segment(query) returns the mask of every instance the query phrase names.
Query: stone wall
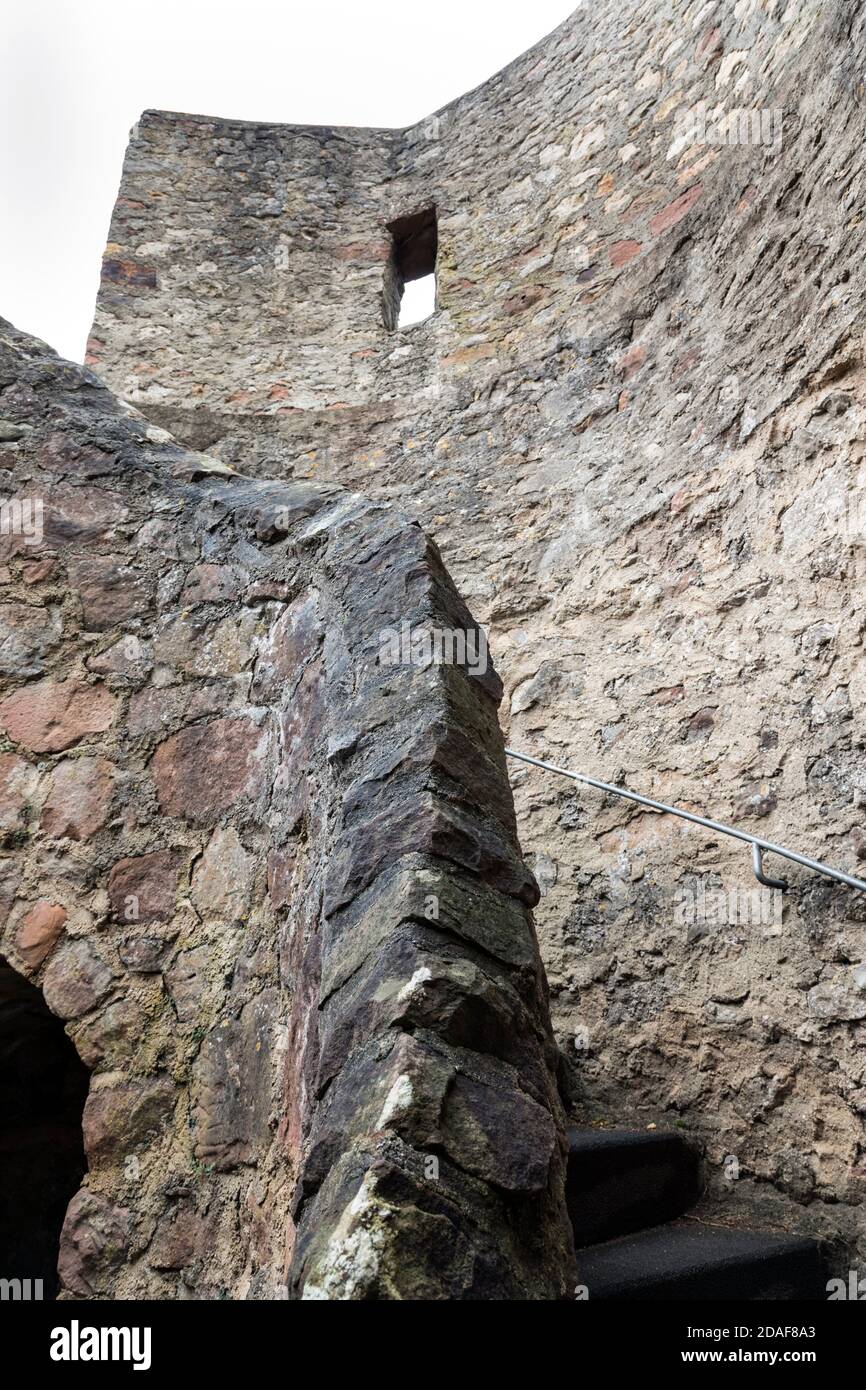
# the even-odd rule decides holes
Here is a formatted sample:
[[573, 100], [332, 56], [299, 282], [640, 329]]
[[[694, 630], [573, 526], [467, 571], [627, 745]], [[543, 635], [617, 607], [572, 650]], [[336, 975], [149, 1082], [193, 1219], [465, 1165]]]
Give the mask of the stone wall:
[[[187, 441], [251, 472], [332, 479], [410, 510], [435, 533], [450, 571], [489, 634], [506, 690], [511, 745], [749, 828], [863, 876], [866, 861], [864, 584], [866, 387], [862, 261], [864, 4], [620, 0], [587, 7], [486, 85], [406, 132], [315, 130], [146, 113], [130, 141], [93, 330], [91, 356], [116, 389]], [[863, 1236], [866, 976], [863, 898], [794, 869], [784, 907], [748, 896], [755, 886], [744, 847], [519, 767], [513, 775], [520, 833], [544, 893], [537, 919], [559, 1041], [575, 1062], [575, 1102], [583, 1119], [678, 1124], [705, 1143], [710, 1181], [729, 1211], [854, 1240]], [[384, 327], [380, 298], [389, 259], [388, 223], [435, 203], [438, 221], [438, 312], [405, 334]]]
[[485, 662], [398, 661], [379, 635], [393, 630], [478, 632], [430, 540], [395, 510], [324, 484], [256, 480], [184, 447], [112, 396], [96, 377], [0, 322], [0, 957], [38, 986], [92, 1074], [82, 1119], [88, 1176], [66, 1212], [58, 1264], [65, 1296], [104, 1298], [561, 1298], [574, 1282], [572, 1241], [563, 1199], [565, 1143], [545, 985], [529, 911], [539, 891], [520, 854], [497, 714], [501, 682]]

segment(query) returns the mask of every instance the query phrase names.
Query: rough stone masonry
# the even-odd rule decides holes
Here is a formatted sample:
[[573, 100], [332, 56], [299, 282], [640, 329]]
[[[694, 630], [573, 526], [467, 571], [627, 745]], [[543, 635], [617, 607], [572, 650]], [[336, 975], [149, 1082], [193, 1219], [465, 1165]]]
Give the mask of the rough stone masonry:
[[92, 1074], [82, 1117], [88, 1174], [67, 1210], [60, 1243], [61, 1298], [561, 1299], [575, 1286], [573, 1240], [564, 1205], [565, 1140], [546, 990], [530, 913], [539, 891], [520, 854], [497, 709], [502, 686], [491, 667], [382, 661], [380, 633], [392, 629], [478, 631], [430, 539], [394, 508], [319, 482], [255, 480], [177, 444], [82, 370], [0, 320], [0, 495], [39, 510], [40, 528], [3, 526], [0, 559], [0, 957], [39, 988]]
[[[6, 328], [0, 395], [0, 489], [46, 487], [47, 552], [6, 545], [2, 565], [2, 856], [6, 959], [38, 982], [93, 1072], [84, 1123], [90, 1173], [66, 1220], [60, 1269], [70, 1294], [276, 1295], [409, 1297], [434, 1285], [440, 1296], [557, 1296], [573, 1277], [561, 1201], [562, 1129], [541, 980], [526, 911], [535, 894], [518, 853], [494, 711], [496, 685], [455, 669], [373, 669], [372, 632], [414, 617], [469, 622], [433, 550], [390, 503], [435, 533], [450, 574], [487, 630], [505, 689], [504, 722], [512, 745], [760, 832], [862, 876], [866, 859], [864, 582], [866, 354], [863, 275], [864, 3], [628, 1], [581, 8], [550, 37], [481, 88], [404, 132], [274, 126], [147, 112], [132, 134], [105, 258], [89, 359], [140, 420], [82, 374]], [[717, 1216], [833, 1237], [842, 1269], [866, 1258], [866, 964], [863, 898], [794, 870], [784, 904], [758, 902], [743, 847], [524, 769], [512, 769], [519, 833], [541, 891], [536, 924], [573, 1106], [582, 1121], [677, 1125], [703, 1143]], [[402, 280], [431, 266], [435, 246], [437, 312], [408, 332], [395, 327]], [[417, 1262], [393, 1258], [405, 1230]]]
[[[479, 89], [408, 130], [308, 129], [147, 112], [132, 133], [110, 234], [89, 354], [114, 388], [187, 443], [257, 475], [333, 480], [411, 511], [436, 536], [450, 572], [485, 627], [506, 689], [506, 737], [514, 747], [743, 826], [862, 876], [866, 862], [864, 579], [866, 572], [864, 293], [864, 8], [863, 1], [622, 0], [583, 7], [547, 39]], [[732, 842], [515, 766], [519, 833], [544, 894], [536, 917], [558, 1041], [573, 1061], [573, 1094], [583, 1120], [677, 1124], [705, 1144], [711, 1185], [729, 1213], [836, 1237], [865, 1256], [866, 908], [862, 897], [795, 870], [783, 905], [756, 906], [747, 851]], [[399, 268], [390, 226], [434, 210], [438, 227], [437, 312], [406, 332], [392, 329]]]

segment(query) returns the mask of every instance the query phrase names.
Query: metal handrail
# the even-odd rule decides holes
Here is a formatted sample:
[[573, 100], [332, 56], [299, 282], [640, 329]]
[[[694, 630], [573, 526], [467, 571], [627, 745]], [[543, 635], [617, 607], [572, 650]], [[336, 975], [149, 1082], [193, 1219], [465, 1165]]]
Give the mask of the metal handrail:
[[758, 882], [765, 886], [785, 890], [789, 887], [786, 881], [768, 877], [763, 870], [763, 852], [771, 852], [854, 889], [866, 892], [866, 882], [818, 861], [744, 831], [679, 808], [604, 782], [584, 774], [576, 773], [506, 747], [505, 752], [509, 757], [591, 786], [601, 791], [617, 796], [659, 812], [673, 815], [752, 845], [752, 867]]

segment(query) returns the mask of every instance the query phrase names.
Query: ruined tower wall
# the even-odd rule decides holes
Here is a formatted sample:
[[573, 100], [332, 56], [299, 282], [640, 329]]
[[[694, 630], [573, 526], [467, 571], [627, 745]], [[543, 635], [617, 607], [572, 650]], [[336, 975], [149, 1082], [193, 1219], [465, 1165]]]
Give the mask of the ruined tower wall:
[[[486, 85], [406, 132], [263, 130], [286, 154], [266, 173], [254, 155], [256, 127], [219, 122], [148, 113], [131, 142], [108, 255], [147, 269], [102, 282], [92, 354], [113, 385], [185, 439], [251, 471], [331, 478], [410, 508], [435, 534], [451, 571], [489, 633], [506, 689], [506, 730], [511, 745], [743, 826], [862, 875], [866, 852], [864, 745], [864, 388], [862, 244], [864, 5], [648, 2], [587, 7]], [[862, 1018], [866, 1017], [863, 899], [795, 870], [785, 906], [746, 896], [756, 886], [743, 847], [519, 768], [513, 775], [520, 833], [544, 892], [538, 922], [559, 1041], [574, 1059], [584, 1117], [681, 1124], [706, 1143], [710, 1175], [733, 1216], [751, 1201], [767, 1219], [791, 1220], [778, 1195], [809, 1204], [795, 1218], [827, 1233], [857, 1229], [864, 1190]], [[388, 332], [377, 296], [386, 276], [389, 221], [434, 202], [439, 216], [438, 310], [409, 332]], [[219, 288], [191, 292], [181, 315], [170, 287], [176, 246], [189, 262], [221, 236]], [[328, 228], [292, 222], [308, 195], [288, 175], [301, 145], [311, 189], [330, 188]], [[204, 208], [195, 189], [218, 172], [226, 144], [245, 175]], [[282, 227], [289, 245], [285, 299], [273, 269]], [[308, 275], [310, 234], [329, 251]], [[215, 337], [221, 314], [235, 323], [231, 343]], [[740, 1182], [725, 1182], [725, 1155], [737, 1158]], [[277, 179], [285, 177], [285, 210], [274, 211]], [[264, 200], [245, 209], [237, 186]]]
[[65, 1217], [58, 1267], [65, 1295], [85, 1298], [455, 1298], [561, 1298], [573, 1287], [573, 1242], [564, 1204], [565, 1140], [545, 987], [530, 912], [539, 892], [520, 855], [496, 712], [502, 685], [489, 666], [396, 661], [379, 634], [410, 628], [475, 630], [432, 542], [398, 511], [327, 485], [241, 478], [215, 460], [187, 450], [116, 399], [95, 377], [0, 321], [0, 496], [38, 508], [38, 525], [18, 525], [7, 508], [0, 540], [0, 957], [38, 986], [92, 1074], [82, 1121], [88, 1172]]

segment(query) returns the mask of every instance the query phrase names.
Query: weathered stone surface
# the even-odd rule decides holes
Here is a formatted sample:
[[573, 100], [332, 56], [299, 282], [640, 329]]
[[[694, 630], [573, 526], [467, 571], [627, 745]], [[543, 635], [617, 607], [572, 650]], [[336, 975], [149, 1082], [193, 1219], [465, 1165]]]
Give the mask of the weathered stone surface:
[[253, 859], [245, 852], [234, 826], [226, 829], [219, 827], [214, 832], [201, 859], [194, 872], [192, 884], [192, 897], [201, 914], [231, 919], [242, 916], [248, 904], [253, 870]]
[[115, 916], [121, 921], [134, 922], [167, 921], [174, 915], [180, 865], [179, 856], [171, 850], [159, 850], [148, 854], [119, 860], [112, 868], [108, 882], [108, 893]]
[[446, 1101], [442, 1118], [444, 1145], [461, 1168], [509, 1192], [542, 1191], [546, 1188], [556, 1143], [555, 1129], [549, 1114], [543, 1107], [519, 1092], [458, 1075]]
[[[30, 903], [48, 872], [76, 886], [66, 932], [43, 966], [46, 1002], [62, 1016], [93, 1077], [84, 1130], [94, 1188], [129, 1215], [126, 1260], [101, 1270], [98, 1250], [64, 1259], [67, 1285], [122, 1297], [281, 1297], [288, 1277], [291, 1296], [562, 1298], [576, 1277], [563, 1196], [565, 1138], [544, 984], [528, 909], [538, 890], [520, 855], [496, 712], [503, 686], [433, 543], [396, 509], [303, 477], [285, 483], [242, 476], [200, 451], [182, 448], [164, 431], [121, 407], [96, 380], [5, 326], [0, 348], [5, 413], [35, 426], [16, 446], [15, 468], [43, 489], [54, 571], [33, 572], [33, 557], [4, 549], [12, 602], [21, 602], [25, 560], [33, 586], [63, 582], [63, 644], [50, 648], [50, 680], [111, 697], [106, 727], [64, 729], [62, 740], [100, 734], [81, 754], [115, 769], [114, 796], [102, 827], [57, 797], [51, 783], [72, 775], [47, 758], [34, 789], [37, 820], [43, 796], [52, 797], [45, 826], [76, 825], [82, 837], [67, 847], [16, 821], [13, 890], [24, 878]], [[460, 637], [449, 658], [386, 656], [383, 632]], [[388, 237], [347, 239], [346, 275], [368, 277], [367, 252], [386, 273]], [[534, 284], [517, 286], [507, 318], [519, 334], [549, 297]], [[454, 351], [453, 379], [493, 360], [485, 343]], [[375, 1231], [375, 1269], [352, 1242], [369, 1216]], [[42, 690], [11, 676], [11, 700]], [[144, 289], [131, 279], [110, 281], [117, 295]], [[506, 1148], [507, 1111], [524, 1137]]]
[[52, 488], [45, 515], [45, 537], [49, 544], [63, 547], [72, 543], [93, 542], [112, 537], [116, 527], [126, 519], [128, 512], [119, 496], [88, 483], [84, 485], [62, 483]]
[[265, 996], [246, 1007], [237, 1020], [217, 1026], [205, 1041], [196, 1071], [194, 1087], [193, 1134], [194, 1152], [197, 1159], [223, 1172], [252, 1161], [258, 1140], [270, 1114], [271, 1058], [274, 998]]
[[[383, 628], [409, 621], [476, 632], [432, 545], [397, 516], [333, 489], [230, 481], [167, 441], [160, 497], [173, 476], [216, 476], [206, 494], [185, 495], [176, 537], [146, 523], [134, 579], [103, 565], [73, 564], [85, 623], [134, 620], [137, 648], [129, 662], [108, 657], [128, 636], [86, 661], [116, 685], [87, 688], [73, 677], [21, 690], [42, 697], [29, 744], [53, 748], [101, 731], [110, 753], [65, 760], [52, 769], [41, 830], [76, 839], [94, 884], [76, 937], [54, 947], [44, 972], [45, 1001], [71, 1025], [80, 1053], [96, 1071], [83, 1122], [89, 1164], [157, 1236], [149, 1260], [105, 1275], [125, 1295], [153, 1291], [148, 1277], [174, 1278], [199, 1249], [196, 1221], [173, 1215], [173, 1196], [157, 1179], [174, 1144], [185, 1149], [186, 1109], [172, 1120], [176, 1083], [189, 1084], [194, 1158], [207, 1178], [216, 1263], [194, 1263], [200, 1295], [217, 1297], [226, 1284], [272, 1297], [285, 1278], [284, 1215], [294, 1188], [294, 1293], [329, 1283], [315, 1243], [342, 1214], [322, 1208], [317, 1195], [333, 1173], [353, 1172], [363, 1190], [373, 1136], [382, 1131], [403, 1146], [391, 1170], [398, 1220], [382, 1231], [380, 1268], [390, 1270], [385, 1284], [361, 1263], [347, 1273], [353, 1297], [453, 1289], [456, 1296], [559, 1297], [573, 1279], [571, 1242], [563, 1202], [564, 1143], [539, 963], [525, 904], [538, 894], [519, 854], [494, 707], [502, 690], [494, 672], [455, 665], [382, 668], [373, 660]], [[225, 579], [207, 570], [188, 577], [201, 552], [187, 518], [199, 508], [206, 552], [233, 573], [232, 547], [259, 545], [256, 608], [212, 620], [207, 613], [226, 598]], [[78, 547], [112, 531], [139, 504], [132, 488], [126, 506], [98, 498], [86, 517], [79, 496], [65, 497], [55, 537]], [[411, 1212], [430, 1147], [446, 1155], [448, 1193], [429, 1230]], [[239, 1246], [228, 1182], [254, 1166], [259, 1210]], [[98, 1251], [76, 1256], [73, 1242], [65, 1258], [69, 1288], [101, 1288]], [[91, 849], [114, 806], [120, 859]], [[158, 594], [166, 610], [126, 607], [127, 582]], [[177, 849], [151, 849], [166, 815], [178, 817]], [[505, 1152], [503, 1114], [509, 1107], [523, 1127], [523, 1144]], [[462, 1252], [450, 1283], [437, 1268], [444, 1247]], [[319, 1017], [321, 942], [328, 942], [327, 998]], [[102, 395], [112, 430], [146, 432], [145, 422], [118, 425], [110, 397]], [[202, 620], [176, 616], [172, 604], [186, 591]], [[111, 702], [108, 717], [85, 702], [100, 690]], [[194, 864], [189, 900], [181, 893], [180, 869]], [[55, 439], [50, 458], [82, 462]], [[124, 684], [153, 683], [132, 697], [128, 720]], [[530, 1238], [513, 1236], [515, 1202]], [[266, 876], [270, 899], [257, 903], [253, 887]], [[101, 922], [113, 933], [97, 948], [91, 935]], [[295, 526], [290, 567], [279, 545]], [[51, 360], [45, 357], [40, 388], [51, 390]], [[16, 786], [25, 773], [22, 759], [6, 770]], [[248, 1287], [249, 1260], [262, 1265]], [[210, 527], [222, 515], [216, 546]]]
[[168, 1077], [127, 1080], [115, 1074], [108, 1073], [96, 1079], [92, 1085], [84, 1110], [82, 1125], [87, 1153], [92, 1163], [119, 1161], [152, 1137], [167, 1122], [177, 1097], [176, 1088]]
[[166, 986], [178, 1018], [182, 1023], [195, 1022], [201, 1017], [201, 1006], [207, 989], [209, 969], [212, 963], [212, 954], [208, 946], [199, 946], [180, 953], [165, 974]]
[[117, 950], [122, 962], [128, 969], [146, 974], [160, 972], [165, 956], [171, 942], [159, 936], [143, 934], [126, 934]]
[[400, 784], [394, 779], [384, 788], [363, 783], [347, 799], [346, 830], [338, 843], [328, 876], [328, 908], [331, 913], [349, 902], [381, 872], [411, 852], [429, 853], [474, 870], [484, 881], [532, 906], [539, 900], [535, 880], [499, 827], [487, 816], [473, 815], [433, 793], [419, 793], [409, 784], [402, 798]]
[[[103, 285], [93, 333], [105, 374], [151, 418], [246, 474], [273, 474], [274, 461], [398, 506], [408, 499], [489, 634], [506, 690], [508, 743], [545, 758], [751, 828], [858, 874], [864, 796], [863, 497], [865, 291], [859, 263], [857, 189], [863, 175], [863, 110], [849, 64], [864, 42], [864, 16], [856, 5], [717, 5], [708, 16], [681, 0], [640, 9], [588, 5], [496, 79], [405, 131], [307, 132], [147, 112], [132, 136], [111, 232], [112, 258], [138, 264], [138, 246], [153, 246], [153, 286]], [[580, 1118], [679, 1124], [711, 1151], [710, 1184], [724, 1200], [723, 1155], [735, 1152], [756, 1181], [734, 1187], [756, 1209], [778, 1189], [801, 1204], [807, 1170], [840, 1239], [850, 1240], [848, 1155], [860, 1145], [858, 1017], [857, 991], [831, 983], [835, 970], [863, 966], [858, 900], [793, 868], [783, 913], [757, 899], [742, 848], [516, 764], [512, 770], [521, 842], [546, 881], [536, 916], [558, 1039], [571, 1062]], [[437, 311], [426, 323], [395, 333], [396, 265], [387, 227], [424, 204], [438, 212]], [[377, 857], [341, 846], [340, 914], [350, 918]], [[221, 247], [207, 298], [178, 317], [177, 275], [195, 283], [203, 241]], [[384, 581], [358, 589], [369, 604], [408, 612], [412, 581], [397, 567], [403, 599], [383, 603]], [[324, 226], [319, 204], [292, 196], [325, 180], [340, 214]], [[710, 998], [729, 970], [749, 979], [749, 997], [737, 1003]], [[222, 211], [240, 204], [259, 213], [255, 248]], [[347, 717], [333, 734], [336, 770], [358, 720]], [[702, 920], [706, 897], [720, 891], [727, 904], [718, 920]], [[279, 545], [277, 522], [263, 510], [256, 534]], [[795, 1068], [791, 1092], [755, 1079]], [[280, 860], [304, 876], [301, 836]], [[345, 690], [374, 657], [344, 661]], [[816, 1114], [833, 1115], [831, 1142], [816, 1134]], [[795, 1229], [814, 1204], [779, 1217]], [[387, 694], [360, 712], [384, 719]], [[225, 352], [225, 313], [231, 314], [233, 353]]]
[[211, 821], [239, 799], [253, 796], [261, 790], [267, 770], [265, 761], [268, 747], [268, 733], [247, 720], [221, 719], [186, 729], [161, 743], [153, 757], [152, 772], [161, 808], [166, 815], [181, 816], [194, 821]]
[[[456, 1026], [501, 1045], [488, 994], [509, 996], [470, 953], [489, 948], [538, 1024], [534, 1040], [513, 1029], [525, 1055], [519, 1091], [535, 1100], [549, 1040], [513, 844], [497, 810], [488, 826], [472, 795], [482, 782], [424, 751], [389, 765], [413, 708], [431, 728], [444, 709], [487, 750], [478, 680], [461, 708], [447, 705], [445, 685], [395, 667], [375, 686], [379, 631], [410, 617], [450, 626], [428, 555], [411, 550], [402, 521], [385, 537], [363, 505], [299, 480], [302, 470], [361, 489], [374, 502], [410, 500], [490, 634], [506, 684], [509, 743], [727, 819], [747, 818], [764, 833], [856, 871], [863, 798], [862, 496], [864, 311], [856, 200], [862, 172], [862, 111], [849, 56], [863, 47], [863, 15], [853, 6], [718, 6], [702, 26], [680, 1], [626, 25], [620, 7], [586, 8], [493, 83], [406, 132], [304, 131], [146, 114], [133, 135], [107, 257], [93, 345], [112, 381], [157, 421], [248, 474], [292, 471], [283, 514], [272, 485], [230, 478], [117, 413], [99, 386], [27, 342], [15, 358], [3, 403], [23, 481], [46, 481], [46, 535], [70, 574], [71, 548], [96, 546], [153, 580], [159, 603], [131, 620], [159, 657], [121, 669], [77, 644], [78, 596], [64, 604], [64, 648], [28, 638], [30, 677], [97, 671], [126, 699], [124, 684], [153, 680], [103, 733], [124, 742], [123, 824], [112, 860], [163, 842], [146, 768], [158, 769], [152, 746], [205, 719], [247, 719], [246, 699], [273, 706], [274, 749], [284, 739], [272, 801], [242, 793], [197, 820], [189, 755], [169, 801], [195, 856], [206, 853], [210, 828], [234, 829], [257, 865], [271, 852], [271, 903], [252, 902], [241, 949], [224, 929], [208, 939], [203, 1012], [178, 1021], [155, 979], [136, 1066], [193, 1056], [215, 1152], [256, 1165], [262, 1205], [239, 1238], [236, 1168], [206, 1180], [219, 1269], [194, 1274], [201, 1297], [280, 1283], [282, 1266], [266, 1234], [300, 1173], [292, 1292], [313, 1297], [498, 1297], [554, 1288], [565, 1270], [553, 1201], [517, 1193], [539, 1168], [543, 1123], [509, 1174], [501, 1114], [477, 1079], [452, 1115], [453, 1136], [483, 1180], [444, 1158], [435, 1184], [420, 1148]], [[742, 849], [527, 769], [514, 770], [521, 836], [545, 889], [538, 920], [560, 1042], [577, 1064], [583, 1117], [679, 1123], [707, 1144], [716, 1189], [728, 1153], [756, 1177], [730, 1200], [759, 1205], [769, 1190], [809, 1207], [772, 1212], [781, 1225], [820, 1209], [834, 1238], [855, 1229], [863, 1079], [857, 1043], [863, 965], [858, 901], [796, 871], [783, 915], [759, 903], [757, 921], [738, 921], [728, 893], [754, 888]], [[438, 313], [397, 337], [380, 318], [391, 258], [386, 225], [423, 201], [439, 207]], [[294, 1000], [289, 1042], [275, 1040], [261, 1076], [239, 1040], [231, 1054], [269, 1098], [251, 1122], [200, 1031], [239, 1018], [264, 986]], [[444, 935], [467, 946], [458, 964], [426, 934], [403, 951], [405, 921], [438, 930], [414, 887], [406, 913], [379, 882], [402, 882], [421, 851]], [[273, 637], [284, 604], [300, 605], [320, 594], [325, 644], [303, 671]], [[700, 108], [785, 114], [777, 142], [718, 138], [688, 128]], [[440, 1061], [418, 1048], [410, 1103], [401, 1070], [375, 1110], [386, 1042], [422, 1017]], [[256, 574], [245, 596], [262, 630], [237, 642], [222, 608], [178, 621], [178, 610], [233, 602], [209, 567]], [[125, 1259], [82, 1287], [134, 1297], [177, 1284]], [[149, 1177], [123, 1190], [148, 1234], [171, 1221], [171, 1199]], [[22, 842], [33, 786], [14, 815], [15, 882], [39, 883], [39, 846]], [[26, 546], [0, 537], [12, 605], [32, 605], [25, 576]], [[111, 867], [78, 841], [94, 917]], [[334, 1122], [310, 1153], [323, 1058]], [[527, 1275], [527, 1226], [557, 1254]], [[337, 911], [322, 919], [323, 866], [331, 864]], [[178, 312], [177, 283], [208, 284]], [[98, 489], [91, 479], [120, 455], [125, 467]], [[726, 898], [721, 918], [706, 921], [706, 895]], [[216, 270], [201, 271], [201, 246], [215, 247]], [[417, 803], [422, 841], [407, 831]], [[299, 534], [314, 531], [315, 562]]]
[[695, 185], [650, 219], [649, 226], [652, 235], [657, 236], [679, 223], [690, 211], [701, 195], [702, 190], [700, 185]]
[[0, 927], [5, 926], [8, 918], [10, 909], [15, 899], [19, 880], [19, 873], [14, 863], [8, 859], [0, 859]]
[[48, 964], [42, 982], [42, 989], [49, 1007], [63, 1019], [74, 1019], [90, 1010], [105, 997], [114, 982], [111, 970], [88, 940], [69, 941], [55, 952]]
[[94, 1014], [88, 1015], [73, 1028], [75, 1044], [84, 1064], [92, 1068], [102, 1064], [114, 1066], [125, 1064], [141, 1050], [142, 1039], [145, 1035], [147, 1019], [140, 1003], [134, 998], [128, 996], [113, 1002], [108, 1002]]
[[189, 695], [180, 688], [171, 688], [164, 690], [157, 687], [149, 686], [133, 696], [130, 702], [128, 725], [130, 734], [136, 737], [149, 734], [166, 733], [171, 726], [179, 723], [187, 709]]
[[257, 619], [253, 612], [246, 610], [216, 622], [206, 622], [199, 613], [192, 617], [182, 616], [165, 627], [155, 642], [154, 651], [155, 659], [162, 664], [198, 676], [218, 676], [239, 673], [250, 663], [253, 635]]
[[202, 1222], [195, 1212], [183, 1204], [161, 1220], [147, 1253], [148, 1262], [152, 1268], [160, 1270], [181, 1270], [193, 1261], [202, 1235]]
[[239, 576], [237, 571], [231, 567], [211, 564], [202, 564], [193, 568], [185, 586], [182, 597], [185, 604], [192, 605], [230, 601], [237, 598], [239, 590]]
[[822, 982], [809, 991], [808, 1002], [810, 1011], [819, 1018], [831, 1022], [847, 1022], [860, 1020], [866, 1017], [866, 982], [858, 989], [853, 980], [836, 977]]
[[38, 784], [38, 775], [34, 767], [25, 760], [14, 754], [2, 753], [0, 757], [0, 830], [4, 831], [13, 830], [23, 824], [26, 808], [30, 805]]
[[66, 910], [58, 904], [41, 899], [28, 910], [21, 919], [16, 929], [15, 943], [18, 953], [32, 969], [37, 969], [48, 955], [59, 938], [67, 918]]
[[460, 936], [489, 955], [528, 973], [536, 967], [535, 949], [527, 912], [522, 905], [456, 872], [445, 874], [437, 860], [413, 854], [379, 877], [369, 891], [361, 895], [351, 907], [331, 916], [323, 944], [321, 989], [323, 999], [348, 980], [372, 952], [380, 950], [402, 921], [426, 922], [450, 934]]
[[114, 767], [108, 760], [103, 758], [78, 757], [61, 762], [54, 770], [48, 794], [42, 811], [41, 828], [48, 835], [54, 838], [66, 837], [78, 841], [86, 840], [102, 828], [108, 818], [114, 789]]
[[97, 631], [123, 624], [146, 611], [151, 600], [148, 585], [142, 573], [129, 567], [122, 556], [77, 556], [71, 566], [70, 576], [82, 603], [84, 623], [87, 628]]
[[12, 739], [34, 752], [58, 752], [73, 746], [89, 734], [105, 732], [111, 725], [115, 711], [115, 701], [110, 692], [101, 684], [88, 685], [74, 679], [63, 681], [48, 679], [33, 685], [27, 686], [0, 701], [0, 725]]
[[63, 1286], [80, 1299], [108, 1294], [113, 1287], [117, 1272], [129, 1257], [131, 1229], [130, 1212], [123, 1207], [115, 1204], [100, 1194], [83, 1189], [73, 1198], [67, 1211], [60, 1243], [59, 1272]]
[[43, 674], [45, 654], [60, 641], [61, 621], [58, 613], [28, 604], [18, 603], [0, 603], [0, 675], [33, 676]]
[[132, 634], [128, 634], [101, 652], [89, 658], [87, 662], [88, 670], [103, 676], [115, 676], [132, 685], [141, 685], [155, 665], [151, 646]]
[[253, 688], [257, 698], [271, 698], [288, 682], [295, 684], [304, 665], [314, 657], [321, 643], [323, 632], [318, 611], [318, 594], [312, 593], [295, 600], [273, 626], [266, 643], [262, 645], [257, 663]]

